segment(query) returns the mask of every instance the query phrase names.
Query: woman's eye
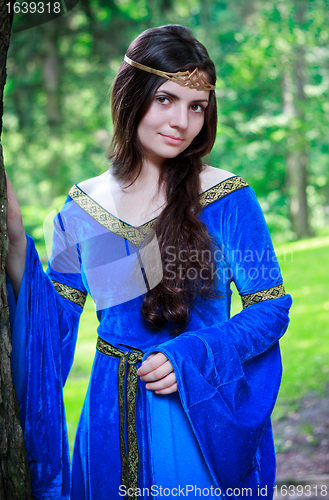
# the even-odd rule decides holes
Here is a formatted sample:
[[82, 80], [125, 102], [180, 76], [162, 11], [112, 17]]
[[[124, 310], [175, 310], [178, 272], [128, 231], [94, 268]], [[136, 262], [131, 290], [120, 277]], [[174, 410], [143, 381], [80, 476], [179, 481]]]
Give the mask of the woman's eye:
[[204, 110], [203, 106], [202, 106], [198, 104], [194, 104], [196, 105], [192, 105], [191, 108], [194, 112], [202, 113]]
[[168, 98], [163, 96], [160, 96], [156, 98], [159, 103], [162, 104], [167, 104], [169, 103], [169, 99]]

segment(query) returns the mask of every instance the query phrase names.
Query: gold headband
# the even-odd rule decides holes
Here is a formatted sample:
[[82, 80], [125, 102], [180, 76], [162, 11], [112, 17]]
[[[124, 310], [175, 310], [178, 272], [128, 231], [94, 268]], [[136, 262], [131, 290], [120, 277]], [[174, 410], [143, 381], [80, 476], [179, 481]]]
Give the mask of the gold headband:
[[163, 77], [180, 85], [194, 89], [203, 91], [204, 90], [215, 90], [215, 85], [210, 84], [203, 75], [200, 75], [197, 67], [193, 72], [188, 71], [172, 73], [158, 70], [149, 67], [139, 63], [135, 62], [126, 55], [125, 54], [124, 61], [132, 66], [147, 72]]

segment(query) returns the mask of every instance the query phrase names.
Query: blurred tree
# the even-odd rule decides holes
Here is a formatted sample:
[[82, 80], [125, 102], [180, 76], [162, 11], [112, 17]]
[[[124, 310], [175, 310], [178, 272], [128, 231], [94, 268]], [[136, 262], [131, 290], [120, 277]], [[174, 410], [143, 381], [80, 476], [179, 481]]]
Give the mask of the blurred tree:
[[[288, 143], [286, 161], [287, 165], [288, 181], [290, 196], [290, 217], [293, 229], [298, 237], [309, 236], [312, 234], [309, 223], [309, 211], [307, 201], [308, 172], [309, 156], [309, 147], [305, 136], [299, 127], [290, 131], [288, 138]], [[283, 72], [283, 79], [282, 83], [283, 95], [283, 107], [284, 113], [301, 125], [305, 123], [306, 96], [304, 90], [306, 83], [306, 50], [304, 37], [298, 42], [293, 55], [293, 60], [288, 63]], [[296, 24], [302, 30], [306, 28], [306, 20], [307, 0], [299, 0], [299, 4], [295, 2], [295, 8]]]
[[63, 66], [59, 51], [59, 42], [61, 18], [57, 18], [50, 22], [39, 27], [42, 34], [43, 44], [41, 55], [42, 55], [42, 65], [43, 85], [46, 95], [46, 104], [45, 109], [49, 128], [51, 132], [54, 132], [58, 126], [62, 124], [63, 120], [61, 99], [62, 99], [61, 85]]
[[[1, 142], [0, 144], [0, 203], [2, 208], [0, 214], [0, 337], [0, 459], [0, 498], [4, 500], [27, 500], [32, 499], [32, 495], [29, 469], [25, 449], [23, 435], [18, 416], [18, 406], [12, 381], [10, 358], [11, 348], [5, 272], [5, 261], [8, 250], [8, 242], [6, 216], [6, 187]], [[5, 2], [0, 2], [0, 11], [1, 24], [0, 31], [0, 136], [2, 127], [3, 99], [3, 90], [6, 79], [6, 60], [9, 43], [12, 20]]]

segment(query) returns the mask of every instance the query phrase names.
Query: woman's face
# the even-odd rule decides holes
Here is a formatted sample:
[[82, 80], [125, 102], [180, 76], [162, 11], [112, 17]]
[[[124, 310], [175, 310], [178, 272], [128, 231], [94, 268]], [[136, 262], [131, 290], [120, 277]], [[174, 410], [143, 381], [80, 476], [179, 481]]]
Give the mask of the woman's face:
[[174, 82], [168, 81], [161, 85], [157, 90], [149, 109], [140, 122], [138, 126], [138, 138], [143, 148], [146, 159], [157, 165], [161, 165], [164, 159], [173, 158], [185, 150], [199, 133], [203, 127], [205, 110], [209, 101], [209, 91], [202, 91], [181, 86]]

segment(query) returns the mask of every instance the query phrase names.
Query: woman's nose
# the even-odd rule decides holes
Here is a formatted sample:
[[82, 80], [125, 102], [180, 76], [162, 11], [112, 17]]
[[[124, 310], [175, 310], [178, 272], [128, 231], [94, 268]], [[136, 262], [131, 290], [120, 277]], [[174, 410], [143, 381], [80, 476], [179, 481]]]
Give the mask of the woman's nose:
[[173, 110], [173, 111], [170, 122], [170, 126], [174, 128], [186, 129], [188, 126], [188, 109], [182, 106], [176, 106]]

